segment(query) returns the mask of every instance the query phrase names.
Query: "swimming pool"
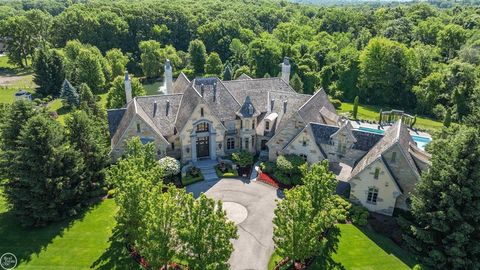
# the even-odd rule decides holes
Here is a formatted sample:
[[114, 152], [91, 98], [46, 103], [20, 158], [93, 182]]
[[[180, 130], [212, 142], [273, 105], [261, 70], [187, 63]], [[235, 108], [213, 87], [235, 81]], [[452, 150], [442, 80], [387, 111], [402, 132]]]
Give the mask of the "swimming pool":
[[[431, 141], [431, 138], [414, 135], [411, 135], [412, 138], [416, 143], [419, 148], [424, 149], [427, 144]], [[363, 127], [359, 127], [358, 130], [375, 133], [378, 134], [384, 134], [384, 130], [375, 129], [373, 128]]]

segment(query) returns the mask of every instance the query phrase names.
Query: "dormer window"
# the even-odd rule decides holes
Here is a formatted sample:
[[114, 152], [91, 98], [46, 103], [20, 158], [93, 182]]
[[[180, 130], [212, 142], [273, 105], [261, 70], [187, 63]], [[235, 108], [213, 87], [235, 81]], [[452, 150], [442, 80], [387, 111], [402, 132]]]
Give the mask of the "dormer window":
[[248, 107], [248, 109], [249, 115], [253, 115], [253, 106], [250, 104]]
[[270, 129], [270, 123], [271, 122], [267, 121], [265, 123], [265, 129], [268, 130]]

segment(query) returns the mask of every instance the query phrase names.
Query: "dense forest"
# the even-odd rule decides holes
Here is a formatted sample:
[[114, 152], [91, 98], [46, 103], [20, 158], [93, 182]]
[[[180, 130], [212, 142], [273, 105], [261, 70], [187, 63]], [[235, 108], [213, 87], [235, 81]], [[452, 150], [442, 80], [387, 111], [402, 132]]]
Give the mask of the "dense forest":
[[177, 75], [181, 70], [190, 77], [215, 75], [227, 79], [245, 73], [254, 77], [277, 76], [283, 57], [289, 57], [293, 64], [292, 83], [297, 92], [312, 93], [322, 86], [332, 98], [350, 102], [358, 95], [361, 103], [401, 109], [442, 120], [447, 117], [457, 121], [475, 121], [479, 117], [468, 117], [477, 113], [480, 100], [479, 76], [480, 10], [476, 6], [451, 4], [451, 8], [440, 8], [438, 4], [418, 3], [387, 5], [362, 5], [335, 7], [326, 7], [279, 1], [188, 0], [172, 1], [93, 1], [74, 3], [67, 1], [44, 0], [40, 1], [5, 1], [0, 8], [0, 34], [7, 46], [10, 60], [20, 66], [33, 65], [37, 74], [48, 67], [57, 66], [48, 74], [37, 75], [37, 83], [44, 93], [49, 93], [49, 78], [54, 78], [56, 88], [65, 76], [75, 85], [85, 83], [96, 93], [103, 92], [110, 88], [116, 76], [121, 75], [125, 64], [128, 71], [138, 76], [154, 80], [163, 76], [163, 64], [166, 58], [171, 59]]

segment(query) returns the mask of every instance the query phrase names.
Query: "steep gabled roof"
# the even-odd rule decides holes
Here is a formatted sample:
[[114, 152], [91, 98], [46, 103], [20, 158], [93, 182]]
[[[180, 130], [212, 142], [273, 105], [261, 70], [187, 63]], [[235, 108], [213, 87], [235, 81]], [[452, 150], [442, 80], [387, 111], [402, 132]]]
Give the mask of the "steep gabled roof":
[[132, 101], [128, 103], [123, 116], [117, 127], [117, 128], [115, 132], [111, 137], [111, 141], [112, 149], [118, 143], [130, 124], [131, 121], [136, 114], [136, 112], [135, 103], [133, 99]]
[[252, 78], [244, 73], [243, 73], [235, 80], [251, 80]]
[[321, 88], [302, 106], [298, 110], [299, 114], [306, 123], [310, 122], [325, 123], [325, 122], [320, 113], [323, 108], [325, 114], [328, 113], [329, 117], [336, 122], [338, 121], [338, 117], [336, 111], [334, 107], [329, 100], [327, 95], [323, 89]]
[[173, 86], [173, 93], [177, 94], [179, 93], [183, 93], [188, 86], [190, 82], [190, 81], [183, 72], [181, 72], [175, 81], [174, 85]]
[[414, 174], [419, 178], [419, 173], [414, 161], [409, 152], [410, 144], [414, 143], [412, 139], [406, 126], [402, 124], [401, 119], [392, 126], [386, 131], [382, 139], [361, 159], [352, 171], [351, 178], [355, 177], [359, 173], [362, 171], [382, 155], [394, 145], [397, 144], [410, 167]]
[[246, 97], [242, 105], [238, 111], [236, 113], [238, 116], [246, 118], [257, 117], [259, 114], [260, 116], [260, 111], [259, 111], [256, 109], [251, 101], [250, 96], [246, 96]]
[[112, 138], [116, 132], [119, 125], [126, 111], [126, 108], [121, 108], [119, 109], [113, 109], [107, 110], [107, 116], [109, 128], [110, 138], [111, 140]]
[[240, 108], [240, 104], [232, 95], [218, 78], [204, 78], [200, 79], [194, 79], [194, 86], [198, 93], [202, 94], [201, 88], [203, 83], [203, 94], [202, 98], [207, 105], [215, 116], [221, 121], [236, 120], [236, 113]]
[[182, 97], [182, 94], [172, 94], [170, 95], [157, 95], [138, 97], [135, 98], [139, 107], [141, 107], [145, 114], [151, 119], [154, 124], [160, 131], [163, 136], [170, 136], [174, 134], [175, 121], [180, 105]]
[[180, 106], [175, 121], [175, 125], [178, 131], [181, 131], [187, 122], [200, 100], [201, 99], [200, 95], [197, 91], [193, 86], [193, 82], [191, 82], [187, 88], [182, 96]]

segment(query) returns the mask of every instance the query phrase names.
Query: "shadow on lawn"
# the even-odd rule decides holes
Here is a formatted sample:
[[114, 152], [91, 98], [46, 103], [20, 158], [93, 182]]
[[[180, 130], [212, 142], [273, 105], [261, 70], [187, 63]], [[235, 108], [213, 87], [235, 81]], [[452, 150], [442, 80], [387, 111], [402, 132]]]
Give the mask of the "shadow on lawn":
[[45, 250], [55, 237], [59, 236], [62, 237], [65, 231], [67, 231], [76, 221], [83, 220], [84, 215], [99, 204], [92, 204], [84, 209], [80, 214], [76, 216], [63, 221], [56, 222], [47, 226], [39, 228], [34, 228], [22, 227], [15, 216], [11, 211], [0, 213], [0, 254], [8, 252], [12, 253], [17, 257], [19, 265], [26, 262], [29, 262], [34, 255], [38, 256], [41, 251]]
[[105, 270], [116, 269], [123, 269], [127, 270], [134, 269], [143, 269], [140, 265], [136, 263], [130, 255], [128, 251], [121, 235], [117, 227], [113, 229], [112, 235], [109, 239], [110, 246], [106, 249], [104, 253], [89, 267], [95, 269]]
[[332, 256], [338, 249], [339, 240], [341, 232], [337, 226], [334, 226], [324, 235], [328, 240], [326, 244], [322, 255], [318, 256], [312, 264], [307, 270], [343, 270], [346, 268], [342, 264], [333, 260]]
[[365, 227], [355, 226], [371, 240], [381, 248], [388, 254], [392, 254], [403, 262], [411, 268], [413, 268], [417, 262], [415, 260], [413, 256], [407, 251], [403, 249], [393, 242], [392, 240], [385, 236], [375, 232], [371, 229]]

